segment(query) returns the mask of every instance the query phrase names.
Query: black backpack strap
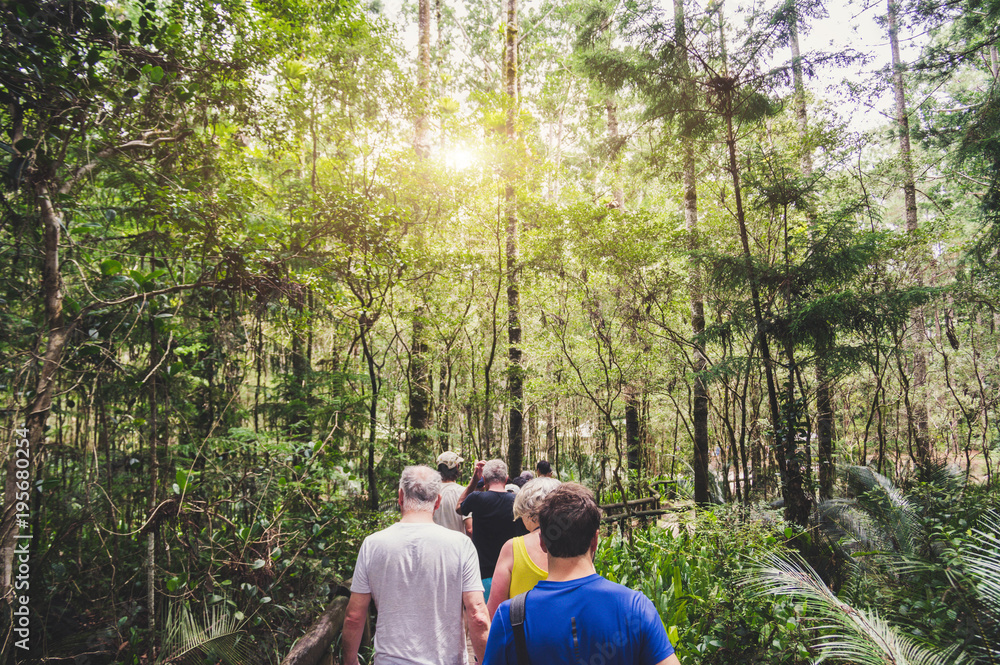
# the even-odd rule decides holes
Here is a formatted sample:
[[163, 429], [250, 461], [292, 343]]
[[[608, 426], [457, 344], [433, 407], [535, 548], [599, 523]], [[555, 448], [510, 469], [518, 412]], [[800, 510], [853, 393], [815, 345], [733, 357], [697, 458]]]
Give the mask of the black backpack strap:
[[530, 665], [530, 661], [527, 648], [524, 624], [526, 612], [525, 609], [525, 603], [527, 591], [514, 597], [511, 603], [510, 612], [510, 618], [514, 636], [517, 655], [518, 665]]

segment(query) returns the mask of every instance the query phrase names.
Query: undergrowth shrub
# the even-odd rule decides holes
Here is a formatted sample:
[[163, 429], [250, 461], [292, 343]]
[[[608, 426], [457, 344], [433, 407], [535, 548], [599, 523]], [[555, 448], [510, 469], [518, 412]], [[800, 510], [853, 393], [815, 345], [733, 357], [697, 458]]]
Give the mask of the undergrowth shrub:
[[762, 662], [791, 665], [810, 661], [809, 637], [799, 624], [799, 618], [806, 608], [786, 599], [757, 598], [744, 591], [742, 584], [755, 561], [765, 553], [787, 549], [788, 540], [796, 536], [795, 531], [773, 514], [765, 511], [748, 511], [730, 506], [718, 506], [667, 529], [656, 526], [632, 533], [632, 544], [618, 536], [602, 540], [595, 559], [598, 572], [611, 580], [640, 591], [652, 600], [662, 619], [682, 665]]

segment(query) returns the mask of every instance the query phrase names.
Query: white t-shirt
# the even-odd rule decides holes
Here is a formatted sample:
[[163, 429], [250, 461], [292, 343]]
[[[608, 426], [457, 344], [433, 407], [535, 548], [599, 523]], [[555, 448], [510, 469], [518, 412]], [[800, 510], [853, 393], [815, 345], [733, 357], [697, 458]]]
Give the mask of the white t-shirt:
[[351, 587], [351, 592], [371, 594], [378, 611], [375, 638], [375, 665], [467, 665], [467, 652], [462, 620], [463, 592], [484, 591], [480, 576], [476, 549], [468, 537], [435, 524], [417, 523], [398, 523], [366, 537], [360, 549]]
[[464, 520], [472, 517], [470, 516], [464, 517], [456, 511], [457, 502], [465, 488], [454, 482], [442, 483], [441, 495], [441, 502], [437, 510], [433, 514], [434, 522], [449, 529], [465, 534]]

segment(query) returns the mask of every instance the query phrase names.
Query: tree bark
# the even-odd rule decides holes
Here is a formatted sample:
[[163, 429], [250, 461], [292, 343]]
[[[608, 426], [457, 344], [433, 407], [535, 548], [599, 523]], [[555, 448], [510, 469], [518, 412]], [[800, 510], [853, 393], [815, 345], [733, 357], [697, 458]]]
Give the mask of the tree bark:
[[757, 338], [764, 367], [769, 409], [781, 482], [782, 494], [785, 504], [785, 519], [804, 527], [808, 525], [810, 512], [810, 502], [803, 490], [802, 478], [798, 465], [789, 465], [789, 458], [795, 455], [793, 439], [791, 450], [787, 450], [783, 442], [776, 434], [783, 428], [774, 376], [773, 361], [768, 338], [765, 330], [761, 300], [750, 248], [743, 205], [736, 145], [736, 136], [733, 120], [734, 115], [733, 96], [736, 91], [735, 80], [727, 78], [721, 84], [727, 87], [720, 92], [723, 100], [723, 114], [726, 125], [726, 141], [729, 158], [729, 168], [733, 184], [737, 219], [751, 294]]
[[625, 429], [626, 439], [626, 451], [629, 471], [638, 473], [641, 469], [642, 452], [641, 427], [640, 392], [634, 383], [630, 383], [625, 386], [624, 392], [625, 398], [625, 415], [626, 425]]
[[[918, 227], [915, 178], [911, 150], [908, 114], [903, 76], [904, 66], [901, 60], [898, 33], [899, 25], [897, 0], [887, 0], [888, 28], [892, 58], [894, 98], [900, 157], [903, 170], [903, 187], [906, 229], [908, 234], [915, 237]], [[926, 356], [923, 347], [926, 336], [924, 319], [922, 309], [917, 307], [912, 316], [913, 341], [912, 362], [912, 380], [910, 384], [913, 390], [909, 401], [911, 408], [907, 410], [908, 429], [914, 442], [914, 462], [921, 467], [925, 467], [932, 461], [928, 428], [928, 412], [926, 400], [927, 366]], [[918, 268], [915, 273], [917, 285], [922, 285], [922, 276]]]
[[520, 474], [523, 456], [523, 412], [524, 406], [520, 311], [519, 247], [514, 155], [517, 151], [518, 133], [516, 125], [519, 111], [517, 46], [518, 24], [518, 0], [507, 0], [507, 18], [505, 34], [505, 77], [507, 102], [506, 132], [509, 154], [505, 177], [505, 203], [507, 227], [506, 266], [508, 313], [508, 355], [507, 382], [509, 406], [508, 468], [512, 476]]
[[302, 637], [298, 639], [285, 658], [281, 661], [281, 665], [318, 665], [329, 651], [331, 645], [342, 630], [349, 598], [343, 596], [339, 596], [334, 599], [315, 623], [310, 626]]
[[431, 137], [429, 112], [430, 104], [431, 54], [430, 49], [431, 15], [430, 0], [419, 0], [418, 5], [418, 105], [415, 131], [414, 148], [419, 158], [424, 159], [430, 155], [432, 142]]
[[[828, 499], [832, 497], [836, 471], [834, 459], [835, 451], [834, 433], [833, 384], [828, 375], [827, 358], [830, 352], [831, 343], [824, 339], [821, 343], [817, 344], [815, 374], [817, 383], [816, 394], [816, 415], [819, 476], [819, 494], [821, 499]], [[803, 176], [810, 178], [813, 173], [813, 166], [803, 71], [798, 33], [798, 16], [795, 12], [789, 26], [796, 116], [802, 148], [800, 158], [800, 166]], [[811, 211], [808, 216], [810, 233], [814, 234], [817, 218]]]
[[[684, 209], [685, 222], [688, 235], [688, 248], [691, 253], [688, 264], [688, 273], [693, 351], [692, 417], [694, 458], [694, 499], [697, 504], [705, 505], [710, 502], [708, 471], [709, 459], [709, 437], [708, 430], [709, 408], [709, 396], [703, 373], [707, 365], [707, 359], [700, 338], [705, 329], [705, 317], [700, 263], [695, 254], [701, 247], [698, 222], [695, 149], [694, 142], [686, 125], [690, 120], [685, 114], [681, 120], [682, 125]], [[684, 79], [689, 80], [688, 44], [686, 34], [686, 21], [683, 0], [674, 0], [674, 14], [676, 41], [682, 53], [680, 65]], [[696, 95], [691, 86], [685, 82], [683, 107], [690, 108]]]
[[[46, 425], [51, 409], [57, 374], [74, 324], [66, 322], [63, 311], [64, 294], [59, 249], [63, 219], [51, 203], [52, 192], [47, 184], [41, 183], [34, 188], [43, 228], [44, 249], [42, 273], [42, 287], [45, 316], [46, 343], [34, 387], [34, 396], [30, 402], [24, 428], [28, 438], [30, 452], [28, 474], [31, 479], [36, 478], [37, 462], [44, 447]], [[17, 477], [16, 457], [12, 454], [8, 459], [5, 486], [4, 510], [0, 530], [3, 564], [0, 598], [9, 598], [13, 581], [15, 545], [21, 528], [16, 509]]]
[[[416, 457], [425, 457], [429, 451], [430, 436], [428, 432], [432, 427], [432, 388], [428, 355], [429, 349], [426, 339], [425, 322], [428, 310], [423, 292], [417, 294], [418, 303], [412, 317], [412, 340], [409, 362], [409, 445], [411, 453]], [[415, 127], [414, 147], [418, 160], [418, 166], [430, 156], [432, 141], [430, 126], [431, 60], [430, 38], [431, 28], [431, 13], [430, 0], [418, 0], [418, 106]], [[425, 230], [419, 221], [415, 230], [417, 249], [423, 252]], [[415, 219], [420, 216], [415, 209]]]

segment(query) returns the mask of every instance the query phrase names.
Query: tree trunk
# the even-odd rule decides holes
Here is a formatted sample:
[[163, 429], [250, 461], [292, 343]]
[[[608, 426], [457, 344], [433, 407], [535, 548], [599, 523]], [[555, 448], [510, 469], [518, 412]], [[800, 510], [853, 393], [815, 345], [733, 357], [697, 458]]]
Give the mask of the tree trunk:
[[[409, 451], [415, 459], [428, 456], [431, 439], [429, 431], [432, 427], [432, 378], [429, 369], [428, 355], [429, 349], [426, 341], [425, 320], [427, 308], [422, 301], [413, 315], [412, 326], [412, 342], [410, 352], [409, 401]], [[422, 299], [423, 295], [417, 296]]]
[[429, 111], [430, 103], [431, 57], [430, 47], [431, 15], [430, 0], [419, 0], [418, 5], [418, 103], [417, 116], [415, 124], [415, 131], [414, 148], [419, 158], [424, 159], [430, 155], [432, 141], [431, 140]]
[[363, 350], [367, 365], [371, 387], [369, 407], [368, 438], [368, 454], [367, 475], [369, 495], [369, 506], [372, 511], [377, 510], [379, 505], [379, 498], [375, 466], [375, 451], [377, 440], [377, 416], [379, 393], [378, 369], [373, 350], [370, 346], [368, 338], [373, 326], [366, 320], [361, 320], [361, 334], [360, 336]]
[[[820, 499], [827, 499], [832, 497], [836, 471], [834, 459], [835, 450], [834, 433], [833, 385], [828, 375], [827, 359], [832, 343], [825, 340], [817, 345], [815, 373], [817, 383], [816, 396], [816, 418], [818, 445], [819, 487]], [[812, 151], [808, 131], [808, 119], [802, 62], [798, 34], [798, 19], [797, 13], [792, 16], [789, 27], [796, 114], [801, 144], [800, 168], [804, 177], [808, 179], [813, 175]], [[814, 232], [817, 219], [813, 212], [807, 213], [810, 233]]]
[[626, 450], [629, 471], [638, 473], [641, 468], [642, 451], [641, 430], [640, 392], [632, 382], [625, 386], [624, 392], [625, 396]]
[[[894, 97], [900, 156], [903, 169], [903, 187], [906, 229], [909, 235], [915, 235], [918, 228], [915, 179], [911, 152], [908, 115], [903, 76], [904, 65], [901, 60], [898, 35], [899, 24], [898, 17], [899, 8], [896, 0], [887, 0], [889, 40], [892, 56]], [[911, 394], [909, 401], [911, 407], [907, 411], [908, 429], [914, 443], [914, 462], [921, 467], [925, 467], [930, 463], [931, 455], [928, 427], [928, 412], [926, 400], [927, 362], [923, 347], [926, 336], [922, 308], [917, 308], [912, 315], [913, 341]], [[915, 275], [917, 284], [922, 286], [922, 276], [918, 268]]]
[[[432, 427], [432, 392], [425, 327], [427, 308], [423, 292], [417, 295], [418, 303], [412, 317], [412, 340], [409, 364], [409, 432], [408, 442], [411, 454], [415, 457], [425, 457], [429, 451], [430, 438], [428, 432]], [[430, 155], [432, 141], [429, 116], [431, 84], [431, 52], [430, 48], [431, 16], [430, 0], [419, 0], [418, 7], [418, 106], [415, 127], [414, 147], [419, 163], [427, 159]], [[415, 231], [418, 252], [424, 250], [424, 226], [418, 222]], [[415, 210], [415, 219], [419, 216]]]
[[520, 475], [523, 455], [523, 410], [524, 406], [520, 311], [519, 249], [517, 207], [513, 156], [517, 149], [518, 133], [516, 127], [519, 109], [517, 45], [518, 25], [518, 0], [507, 0], [507, 17], [504, 67], [507, 99], [506, 133], [510, 158], [505, 176], [505, 202], [507, 226], [506, 265], [508, 311], [508, 355], [507, 384], [509, 400], [509, 430], [508, 465], [511, 476]]
[[[51, 409], [56, 377], [74, 323], [66, 324], [63, 311], [64, 294], [59, 251], [61, 230], [63, 223], [61, 216], [52, 205], [50, 188], [45, 184], [38, 184], [35, 191], [43, 226], [44, 250], [42, 273], [42, 289], [46, 323], [45, 327], [47, 340], [34, 388], [34, 397], [30, 402], [24, 428], [17, 428], [18, 440], [26, 438], [28, 442], [28, 469], [19, 469], [16, 464], [19, 457], [12, 453], [8, 459], [4, 493], [4, 509], [0, 530], [3, 564], [0, 597], [10, 599], [14, 580], [15, 549], [20, 536], [32, 537], [36, 534], [21, 534], [27, 523], [27, 517], [17, 513], [18, 471], [27, 471], [29, 484], [36, 476], [37, 462], [44, 446], [46, 426]], [[10, 646], [5, 641], [3, 659], [8, 658]], [[10, 606], [5, 603], [4, 611], [11, 611]]]
[[726, 125], [726, 141], [729, 158], [729, 168], [733, 184], [737, 219], [751, 294], [757, 339], [764, 367], [772, 431], [775, 438], [775, 451], [781, 479], [782, 494], [785, 504], [785, 518], [804, 527], [808, 525], [810, 512], [810, 500], [804, 493], [799, 465], [789, 466], [788, 457], [794, 454], [794, 449], [788, 451], [776, 434], [783, 428], [774, 376], [773, 362], [768, 338], [765, 329], [760, 295], [752, 259], [743, 205], [736, 145], [736, 136], [733, 120], [734, 115], [733, 96], [737, 89], [734, 80], [727, 78], [724, 84], [727, 89], [720, 91], [723, 97], [723, 114]]
[[[703, 346], [699, 338], [705, 331], [705, 320], [702, 290], [701, 270], [698, 259], [692, 254], [689, 260], [688, 269], [693, 351], [693, 366], [694, 379], [691, 414], [693, 427], [694, 467], [694, 499], [697, 504], [705, 505], [710, 502], [708, 473], [709, 459], [709, 437], [708, 433], [709, 401], [708, 391], [703, 375], [707, 362]], [[688, 249], [693, 253], [700, 249], [697, 202], [695, 146], [687, 125], [690, 119], [685, 114], [681, 120], [681, 139], [684, 153], [683, 166], [684, 214], [688, 238]], [[684, 79], [689, 80], [688, 45], [686, 35], [686, 23], [683, 0], [674, 0], [674, 16], [676, 41], [682, 53], [681, 68]], [[681, 104], [686, 108], [692, 106], [695, 94], [691, 86], [685, 82], [684, 98], [689, 101]]]

